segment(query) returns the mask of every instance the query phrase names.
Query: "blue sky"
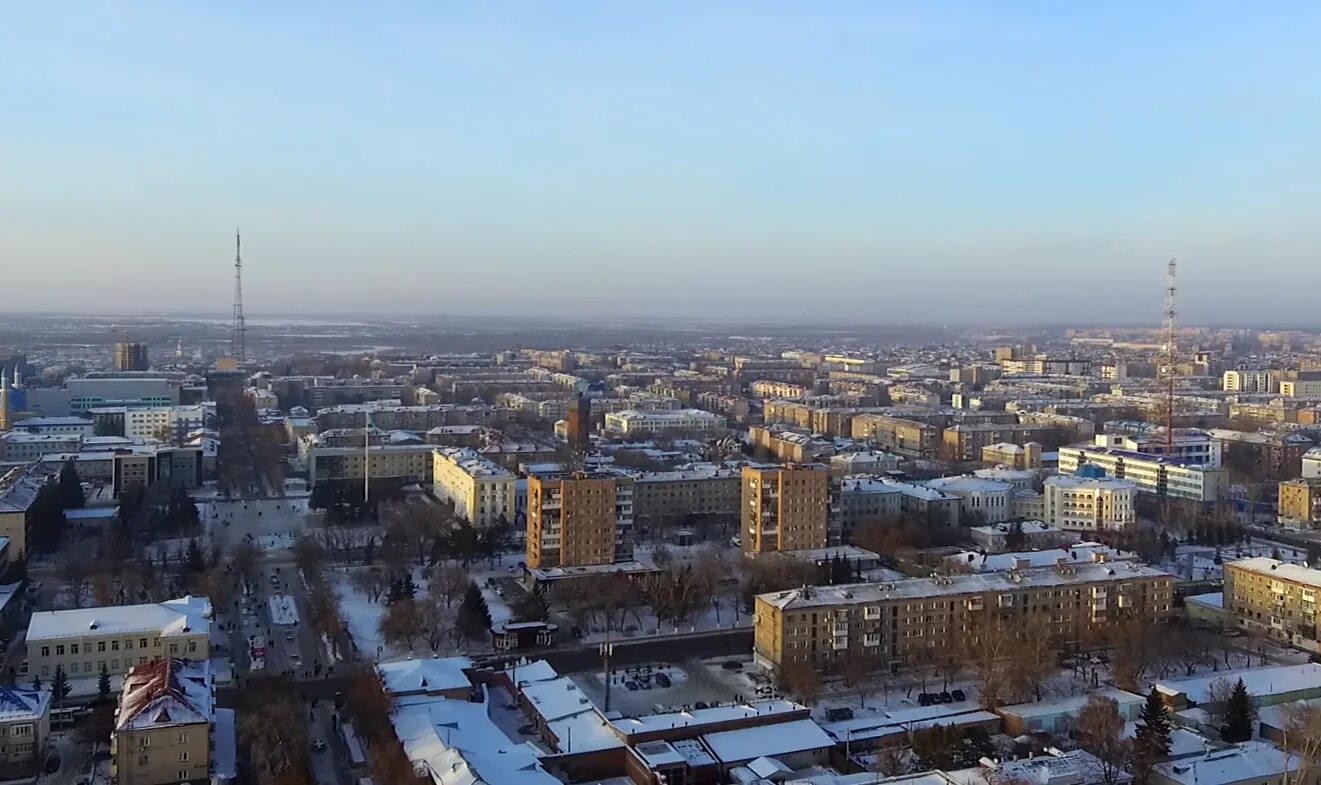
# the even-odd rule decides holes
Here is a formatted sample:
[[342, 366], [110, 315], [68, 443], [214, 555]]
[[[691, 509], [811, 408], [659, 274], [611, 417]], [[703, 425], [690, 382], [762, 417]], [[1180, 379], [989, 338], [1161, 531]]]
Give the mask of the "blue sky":
[[51, 3], [14, 8], [0, 32], [0, 244], [10, 305], [28, 309], [225, 311], [229, 305], [233, 226], [243, 226], [248, 311], [725, 316], [785, 315], [881, 322], [1158, 322], [1164, 262], [1179, 256], [1185, 321], [1244, 323], [1308, 322], [1321, 272], [1321, 5], [1314, 3], [773, 3], [561, 3], [87, 4], [75, 18]]

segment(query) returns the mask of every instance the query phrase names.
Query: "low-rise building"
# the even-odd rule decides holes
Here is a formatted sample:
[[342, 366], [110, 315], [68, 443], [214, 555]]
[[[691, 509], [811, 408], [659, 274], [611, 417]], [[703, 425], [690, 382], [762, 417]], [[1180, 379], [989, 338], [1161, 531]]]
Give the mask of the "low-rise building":
[[970, 528], [968, 533], [974, 543], [989, 553], [1002, 553], [1018, 547], [1025, 547], [1031, 549], [1046, 549], [1067, 545], [1078, 540], [1075, 535], [1037, 520], [1029, 520], [1019, 523], [1004, 523]]
[[758, 595], [755, 606], [754, 658], [761, 668], [774, 671], [796, 663], [829, 670], [851, 653], [868, 657], [881, 670], [925, 665], [955, 649], [968, 631], [1009, 611], [1024, 624], [1039, 625], [1065, 642], [1085, 640], [1113, 625], [1132, 618], [1160, 620], [1170, 615], [1173, 599], [1173, 575], [1128, 561], [1122, 564], [1092, 563], [1009, 572], [916, 578], [885, 583], [810, 587]]
[[741, 498], [741, 470], [710, 464], [700, 464], [673, 471], [639, 473], [634, 478], [633, 493], [634, 517], [639, 526], [653, 527], [685, 522], [691, 515], [736, 523], [739, 518]]
[[861, 414], [854, 417], [851, 422], [852, 438], [867, 441], [879, 449], [908, 458], [926, 459], [936, 457], [940, 437], [940, 429], [929, 423], [881, 414]]
[[1099, 468], [1105, 476], [1133, 481], [1139, 492], [1162, 497], [1185, 499], [1202, 503], [1216, 502], [1227, 493], [1228, 485], [1226, 470], [1198, 464], [1189, 464], [1159, 456], [1112, 448], [1082, 445], [1061, 448], [1059, 452], [1059, 472], [1065, 475], [1075, 475], [1086, 465], [1091, 464]]
[[1134, 501], [1138, 485], [1127, 480], [1073, 476], [1053, 476], [1044, 481], [1042, 494], [1044, 506], [1042, 520], [1050, 526], [1073, 531], [1091, 532], [1126, 529], [1136, 521]]
[[9, 780], [28, 779], [38, 774], [41, 760], [40, 756], [50, 732], [50, 712], [52, 693], [48, 690], [26, 689], [0, 686], [0, 779]]
[[898, 470], [901, 459], [898, 455], [874, 450], [842, 453], [830, 457], [830, 464], [832, 469], [844, 475], [879, 474]]
[[694, 436], [709, 437], [722, 435], [726, 428], [725, 416], [697, 409], [680, 409], [652, 411], [628, 410], [606, 414], [604, 424], [607, 431], [627, 436], [670, 432]]
[[103, 666], [115, 677], [134, 666], [168, 658], [204, 659], [209, 658], [212, 606], [206, 598], [188, 596], [156, 604], [113, 606], [34, 612], [31, 617], [26, 637], [27, 649], [26, 672], [47, 682], [61, 668], [71, 679], [96, 678]]
[[1012, 469], [1029, 470], [1041, 468], [1041, 461], [1042, 445], [1038, 442], [1030, 441], [1022, 445], [1015, 444], [1011, 442], [1000, 442], [989, 444], [982, 448], [981, 455], [982, 462], [992, 466], [1002, 465]]
[[963, 475], [933, 479], [922, 484], [946, 494], [957, 496], [960, 500], [960, 519], [968, 525], [976, 525], [1006, 521], [1015, 517], [1013, 501], [1015, 488], [1010, 483], [968, 475]]
[[[209, 661], [166, 658], [132, 667], [124, 679], [111, 740], [112, 775], [117, 785], [165, 785], [173, 783], [213, 782], [213, 767], [213, 733], [217, 732], [214, 684]], [[231, 714], [229, 733], [234, 733]]]
[[[1207, 749], [1200, 753], [1155, 765], [1151, 774], [1152, 785], [1274, 785], [1296, 781], [1296, 777], [1308, 764], [1299, 756], [1290, 754], [1271, 744], [1261, 741], [1250, 741], [1224, 749]], [[1307, 781], [1316, 781], [1313, 774]]]
[[55, 479], [56, 473], [44, 470], [38, 464], [16, 467], [0, 475], [0, 536], [9, 540], [10, 560], [17, 562], [25, 562], [27, 553], [26, 549], [29, 539], [32, 507], [41, 488]]
[[514, 521], [516, 508], [515, 495], [516, 478], [512, 473], [468, 448], [438, 448], [433, 451], [433, 492], [438, 498], [452, 502], [457, 514], [478, 528], [489, 527], [502, 518], [507, 522]]

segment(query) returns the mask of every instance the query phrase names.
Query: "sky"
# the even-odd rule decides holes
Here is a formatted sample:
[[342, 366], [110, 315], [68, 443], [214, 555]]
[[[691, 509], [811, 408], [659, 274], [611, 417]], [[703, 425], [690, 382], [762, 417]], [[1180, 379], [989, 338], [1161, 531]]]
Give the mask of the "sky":
[[706, 2], [124, 3], [13, 5], [0, 28], [0, 283], [5, 310], [226, 313], [232, 300], [233, 230], [243, 228], [245, 306], [249, 314], [306, 313], [787, 318], [886, 324], [1159, 323], [1166, 261], [1179, 257], [1182, 322], [1264, 326], [1312, 320], [1321, 267], [1321, 4], [1313, 2]]

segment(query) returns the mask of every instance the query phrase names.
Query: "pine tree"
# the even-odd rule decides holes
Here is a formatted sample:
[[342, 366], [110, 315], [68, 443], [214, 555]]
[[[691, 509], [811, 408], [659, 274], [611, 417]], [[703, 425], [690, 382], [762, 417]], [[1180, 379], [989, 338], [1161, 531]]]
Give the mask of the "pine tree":
[[39, 691], [43, 688], [43, 683], [39, 675], [38, 676], [34, 676], [32, 684], [32, 689]]
[[204, 572], [206, 567], [204, 555], [200, 546], [196, 539], [190, 539], [186, 553], [184, 570], [186, 574], [195, 575]]
[[67, 460], [61, 470], [58, 479], [59, 496], [64, 509], [79, 509], [84, 507], [85, 499], [81, 485], [81, 479], [73, 460]]
[[103, 702], [108, 701], [111, 693], [111, 683], [109, 671], [104, 663], [102, 663], [98, 678], [98, 697]]
[[1135, 734], [1137, 754], [1152, 761], [1169, 756], [1171, 742], [1171, 727], [1167, 708], [1154, 686], [1147, 697], [1146, 702], [1141, 711]]
[[62, 667], [57, 667], [52, 682], [52, 691], [57, 702], [61, 701], [68, 696], [71, 690], [72, 686], [69, 682], [67, 675]]
[[1221, 730], [1223, 740], [1230, 743], [1236, 743], [1248, 741], [1252, 738], [1255, 718], [1255, 710], [1250, 696], [1241, 677], [1236, 683], [1226, 704], [1224, 724]]
[[458, 612], [457, 625], [467, 640], [479, 640], [487, 634], [491, 626], [491, 618], [489, 608], [476, 583], [471, 581], [466, 590]]

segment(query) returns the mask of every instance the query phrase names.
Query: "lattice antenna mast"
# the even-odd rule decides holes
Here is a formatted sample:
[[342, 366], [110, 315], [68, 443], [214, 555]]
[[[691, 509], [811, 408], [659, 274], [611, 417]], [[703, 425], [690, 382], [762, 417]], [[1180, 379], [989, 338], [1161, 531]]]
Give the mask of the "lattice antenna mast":
[[236, 254], [234, 268], [235, 283], [231, 340], [231, 354], [239, 362], [245, 361], [245, 338], [246, 328], [242, 300], [242, 279], [241, 236], [236, 228]]
[[1177, 260], [1171, 259], [1168, 264], [1164, 305], [1161, 373], [1164, 386], [1164, 414], [1166, 457], [1173, 457], [1174, 433], [1174, 382], [1177, 360], [1176, 284]]

